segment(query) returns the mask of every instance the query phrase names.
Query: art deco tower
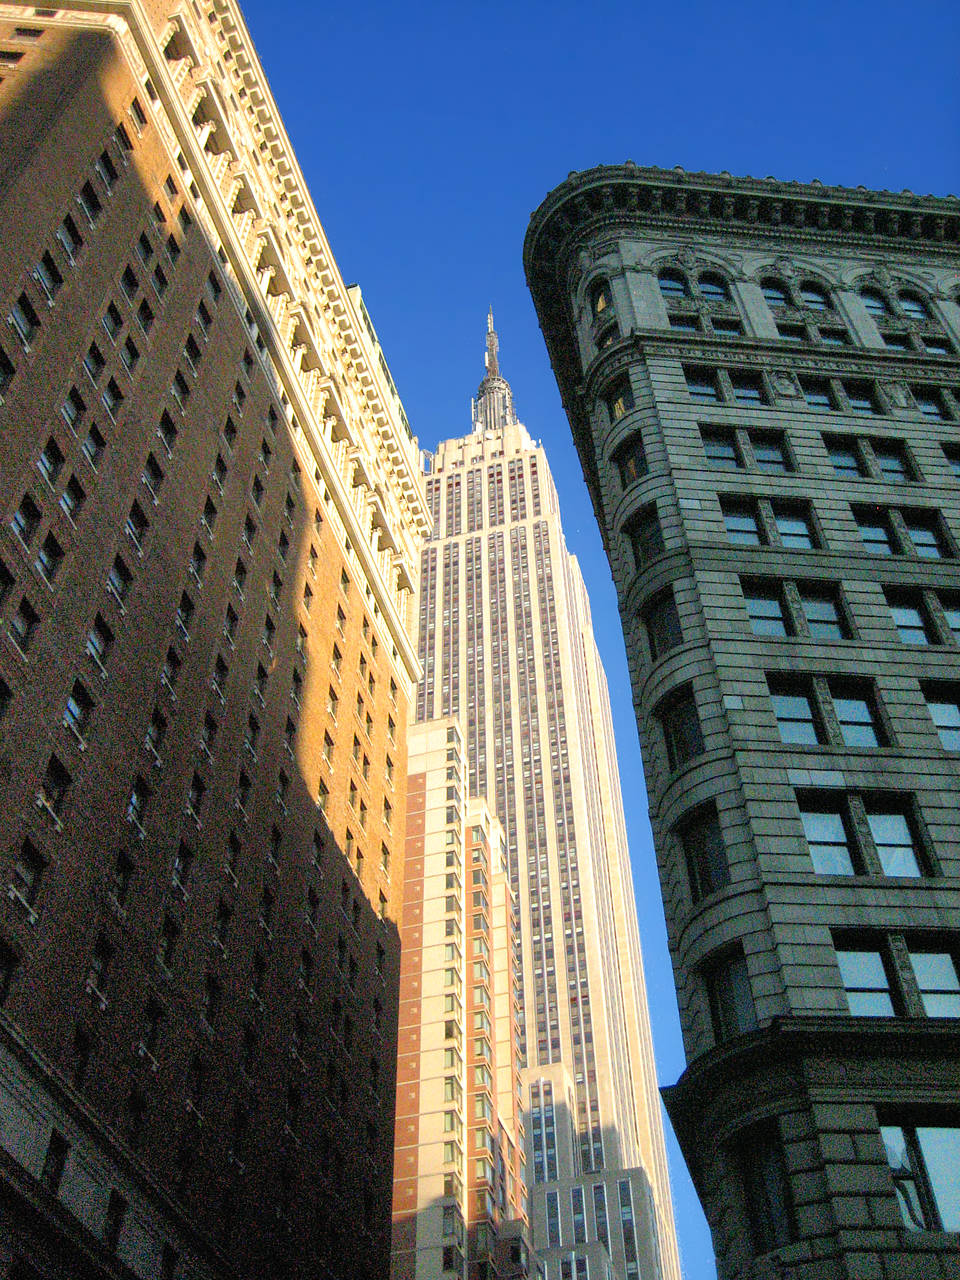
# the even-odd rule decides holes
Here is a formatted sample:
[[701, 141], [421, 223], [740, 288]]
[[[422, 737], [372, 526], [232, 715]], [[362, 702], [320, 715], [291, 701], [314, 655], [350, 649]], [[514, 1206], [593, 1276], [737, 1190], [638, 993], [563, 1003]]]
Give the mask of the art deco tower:
[[592, 632], [588, 599], [578, 564], [565, 547], [555, 490], [544, 451], [517, 420], [510, 387], [500, 373], [492, 314], [488, 322], [486, 372], [474, 404], [472, 433], [440, 444], [426, 482], [435, 533], [423, 551], [419, 644], [424, 673], [416, 708], [418, 720], [459, 715], [465, 727], [469, 792], [489, 800], [505, 832], [511, 885], [520, 907], [524, 1001], [523, 1034], [527, 1159], [535, 1247], [549, 1279], [679, 1277], [629, 860], [606, 683]]

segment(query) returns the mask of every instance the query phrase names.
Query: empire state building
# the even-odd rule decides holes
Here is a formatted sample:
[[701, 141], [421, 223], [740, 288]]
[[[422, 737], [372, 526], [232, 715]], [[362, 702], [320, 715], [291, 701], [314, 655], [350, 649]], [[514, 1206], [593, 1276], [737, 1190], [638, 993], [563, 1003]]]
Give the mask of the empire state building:
[[500, 371], [492, 312], [488, 319], [486, 370], [473, 405], [471, 433], [441, 442], [431, 461], [425, 485], [435, 531], [423, 549], [419, 614], [419, 654], [424, 674], [418, 693], [417, 720], [457, 715], [465, 728], [469, 793], [487, 799], [505, 831], [510, 879], [520, 911], [522, 946], [524, 1111], [534, 1244], [549, 1280], [680, 1280], [631, 873], [606, 679], [593, 635], [588, 596], [578, 563], [565, 546], [557, 496], [544, 450], [517, 419], [510, 386]]

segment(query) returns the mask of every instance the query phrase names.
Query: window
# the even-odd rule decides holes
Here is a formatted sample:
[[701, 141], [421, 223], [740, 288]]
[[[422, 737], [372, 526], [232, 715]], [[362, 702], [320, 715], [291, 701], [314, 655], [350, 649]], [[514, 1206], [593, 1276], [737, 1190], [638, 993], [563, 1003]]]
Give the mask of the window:
[[925, 302], [915, 294], [902, 292], [898, 296], [898, 300], [901, 310], [913, 319], [926, 320], [930, 318], [929, 310]]
[[637, 434], [629, 439], [617, 452], [614, 458], [619, 474], [622, 487], [626, 488], [647, 473], [647, 462], [641, 435]]
[[83, 245], [83, 239], [72, 217], [68, 214], [56, 231], [56, 236], [69, 262], [74, 263], [79, 252]]
[[10, 523], [11, 530], [25, 545], [29, 545], [39, 525], [41, 518], [40, 508], [30, 495], [25, 494]]
[[784, 547], [798, 549], [812, 549], [818, 545], [813, 529], [811, 517], [808, 511], [792, 504], [774, 504], [773, 508], [774, 522], [781, 541]]
[[31, 341], [39, 329], [40, 321], [26, 293], [22, 292], [14, 304], [8, 320], [19, 337], [24, 347], [28, 347]]
[[778, 586], [749, 583], [742, 583], [742, 589], [752, 630], [755, 635], [781, 638], [792, 634], [792, 623], [786, 610], [783, 598]]
[[132, 574], [120, 556], [116, 556], [107, 576], [107, 589], [119, 603], [123, 603], [129, 593], [132, 582]]
[[840, 640], [850, 638], [850, 631], [835, 592], [829, 588], [817, 588], [801, 585], [799, 589], [800, 602], [810, 635], [813, 639], [826, 640]]
[[851, 411], [860, 414], [873, 414], [881, 412], [874, 387], [870, 383], [852, 382], [844, 382], [843, 387]]
[[871, 693], [862, 686], [838, 680], [830, 680], [828, 686], [843, 743], [849, 747], [877, 747], [885, 744], [885, 738]]
[[56, 755], [51, 755], [49, 760], [37, 794], [37, 803], [57, 818], [61, 814], [68, 790], [72, 781], [70, 773]]
[[85, 502], [85, 492], [82, 486], [74, 475], [68, 481], [61, 495], [59, 504], [61, 509], [71, 522], [75, 524]]
[[25, 595], [10, 620], [10, 634], [15, 644], [20, 651], [25, 654], [29, 649], [40, 621], [39, 615]]
[[756, 433], [749, 436], [757, 468], [762, 472], [778, 474], [786, 474], [793, 470], [783, 435], [774, 433]]
[[885, 297], [877, 289], [866, 288], [860, 291], [860, 296], [868, 313], [873, 316], [882, 318], [892, 314], [891, 309]]
[[545, 1197], [547, 1236], [547, 1248], [561, 1247], [561, 1233], [558, 1192], [548, 1191]]
[[814, 807], [814, 802], [800, 800], [801, 819], [814, 871], [821, 875], [847, 876], [855, 874], [859, 868], [855, 867], [847, 815], [843, 805], [831, 806], [825, 802]]
[[763, 541], [757, 511], [750, 502], [727, 499], [721, 499], [721, 510], [728, 539], [733, 543], [740, 545], [759, 546]]
[[901, 642], [905, 644], [926, 645], [937, 643], [936, 631], [932, 625], [921, 593], [904, 594], [889, 589], [886, 593], [888, 606], [898, 631]]
[[59, 1192], [71, 1146], [62, 1133], [55, 1129], [51, 1133], [40, 1177], [41, 1184], [55, 1197]]
[[831, 389], [828, 381], [821, 379], [813, 379], [801, 377], [798, 381], [807, 406], [813, 409], [821, 411], [827, 411], [833, 408]]
[[894, 544], [888, 514], [884, 509], [877, 507], [870, 508], [854, 508], [853, 512], [865, 549], [872, 554], [890, 556], [894, 555]]
[[831, 303], [827, 292], [821, 287], [811, 282], [807, 281], [801, 284], [799, 291], [801, 304], [811, 309], [822, 311], [831, 309]]
[[916, 474], [907, 455], [905, 447], [901, 441], [889, 440], [873, 440], [871, 444], [877, 466], [884, 479], [896, 482], [904, 482], [916, 479]]
[[704, 451], [708, 464], [719, 469], [734, 470], [743, 468], [743, 461], [740, 455], [734, 431], [721, 428], [701, 428], [701, 434]]
[[960, 1018], [960, 972], [956, 955], [949, 951], [916, 950], [911, 947], [908, 951], [908, 956], [919, 991], [924, 1011], [928, 1017], [945, 1018]]
[[939, 734], [942, 746], [947, 750], [960, 751], [960, 688], [952, 685], [929, 684], [922, 687], [932, 720]]
[[73, 685], [65, 707], [63, 722], [82, 742], [89, 723], [94, 704], [90, 694], [81, 681], [77, 680]]
[[758, 1026], [745, 956], [741, 950], [737, 949], [712, 960], [704, 968], [704, 979], [715, 1038], [720, 1043], [750, 1032]]
[[910, 389], [917, 407], [922, 416], [934, 420], [943, 420], [946, 416], [943, 399], [936, 387], [925, 387], [911, 386]]
[[798, 686], [772, 680], [768, 677], [771, 700], [781, 739], [785, 744], [816, 745], [826, 740], [819, 716], [811, 693]]
[[894, 1189], [905, 1226], [911, 1230], [927, 1230], [960, 1231], [960, 1192], [955, 1173], [960, 1166], [960, 1128], [941, 1125], [899, 1125], [883, 1124], [880, 1131], [886, 1157], [892, 1173]]
[[661, 294], [666, 299], [689, 297], [689, 290], [685, 278], [678, 272], [671, 270], [664, 270], [659, 274], [658, 281]]
[[611, 422], [616, 422], [634, 407], [634, 398], [628, 377], [624, 374], [619, 377], [608, 387], [604, 399]]
[[47, 251], [43, 255], [33, 272], [34, 278], [48, 300], [52, 302], [63, 283], [63, 278], [51, 254]]
[[918, 557], [931, 559], [950, 558], [952, 554], [948, 545], [938, 514], [913, 510], [902, 512], [903, 519], [913, 550]]
[[644, 612], [644, 622], [652, 658], [656, 660], [672, 649], [683, 643], [683, 633], [672, 590], [668, 590], [651, 602]]
[[729, 291], [726, 283], [721, 276], [712, 273], [702, 273], [698, 281], [698, 288], [701, 296], [711, 302], [722, 302], [729, 301]]
[[99, 669], [105, 674], [104, 665], [113, 644], [113, 632], [99, 613], [88, 635], [86, 645], [86, 652], [92, 658]]
[[824, 436], [824, 443], [834, 471], [837, 475], [849, 478], [862, 477], [867, 474], [867, 470], [857, 446], [857, 440], [852, 437], [830, 437]]
[[648, 563], [663, 553], [664, 544], [655, 506], [651, 506], [637, 512], [626, 529], [632, 548], [636, 568], [639, 572]]
[[663, 731], [670, 770], [676, 770], [691, 759], [704, 752], [705, 746], [693, 691], [688, 688], [669, 698], [658, 713]]
[[729, 374], [735, 402], [741, 404], [762, 404], [768, 402], [761, 375], [735, 371]]
[[738, 1143], [737, 1158], [744, 1192], [745, 1212], [755, 1253], [759, 1256], [792, 1242], [796, 1236], [794, 1212], [779, 1133], [774, 1124], [768, 1124], [741, 1136]]
[[52, 533], [48, 533], [44, 539], [37, 554], [35, 566], [40, 575], [46, 580], [48, 584], [52, 584], [58, 572], [64, 556], [64, 551]]
[[678, 835], [685, 858], [693, 901], [697, 902], [709, 895], [720, 890], [730, 883], [729, 868], [723, 839], [716, 808], [712, 803], [684, 817], [678, 829]]
[[43, 874], [46, 868], [46, 861], [30, 839], [26, 837], [14, 862], [11, 877], [11, 888], [17, 897], [30, 908], [36, 903]]
[[886, 963], [882, 951], [871, 949], [836, 949], [836, 955], [849, 1011], [855, 1017], [893, 1016], [895, 1012]]
[[720, 389], [716, 370], [699, 368], [683, 368], [688, 392], [692, 400], [708, 403], [719, 403], [721, 399]]
[[786, 285], [777, 279], [768, 278], [761, 281], [761, 290], [768, 305], [772, 308], [779, 308], [787, 306], [789, 297]]

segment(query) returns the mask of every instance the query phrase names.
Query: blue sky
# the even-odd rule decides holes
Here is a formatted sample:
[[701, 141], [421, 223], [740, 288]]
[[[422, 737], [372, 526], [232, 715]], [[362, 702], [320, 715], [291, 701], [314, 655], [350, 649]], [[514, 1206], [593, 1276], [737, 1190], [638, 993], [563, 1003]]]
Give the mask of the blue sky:
[[[486, 310], [494, 305], [503, 374], [511, 380], [519, 416], [546, 446], [560, 494], [567, 544], [580, 558], [591, 594], [595, 627], [611, 685], [660, 1080], [672, 1084], [684, 1067], [621, 634], [611, 579], [522, 271], [522, 243], [530, 212], [572, 170], [628, 160], [649, 164], [939, 194], [960, 192], [960, 7], [955, 0], [832, 0], [779, 5], [748, 0], [675, 0], [669, 4], [597, 0], [591, 5], [529, 0], [473, 6], [444, 3], [318, 5], [292, 0], [241, 0], [254, 39], [343, 276], [360, 284], [414, 430], [425, 448], [469, 430], [469, 401], [481, 379]], [[715, 1271], [708, 1232], [676, 1144], [667, 1133], [684, 1280], [713, 1280]]]

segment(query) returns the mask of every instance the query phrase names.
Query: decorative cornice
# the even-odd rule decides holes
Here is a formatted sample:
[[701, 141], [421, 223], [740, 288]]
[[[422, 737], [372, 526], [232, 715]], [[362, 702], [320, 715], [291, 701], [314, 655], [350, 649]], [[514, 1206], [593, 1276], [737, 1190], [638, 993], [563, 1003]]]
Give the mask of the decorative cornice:
[[900, 255], [921, 253], [957, 259], [960, 242], [960, 200], [952, 196], [940, 197], [825, 186], [817, 182], [803, 183], [642, 167], [629, 162], [574, 173], [549, 194], [532, 215], [524, 243], [524, 268], [599, 523], [603, 527], [599, 476], [593, 449], [568, 298], [568, 270], [574, 256], [589, 240], [620, 229], [759, 241], [822, 252], [855, 251]]

